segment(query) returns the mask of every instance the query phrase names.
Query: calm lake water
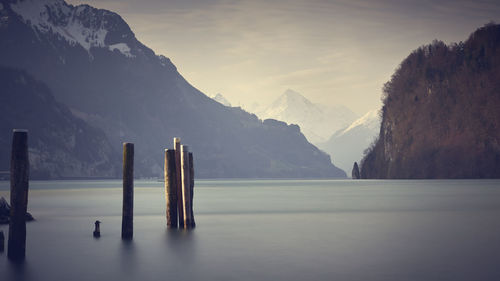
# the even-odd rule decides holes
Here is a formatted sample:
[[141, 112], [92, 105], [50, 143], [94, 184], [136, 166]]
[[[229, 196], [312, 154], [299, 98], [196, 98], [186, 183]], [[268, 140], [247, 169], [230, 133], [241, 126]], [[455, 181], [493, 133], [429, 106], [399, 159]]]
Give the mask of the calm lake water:
[[[298, 180], [196, 181], [194, 205], [197, 228], [191, 231], [166, 230], [163, 182], [135, 181], [134, 240], [128, 244], [121, 241], [121, 181], [35, 181], [30, 183], [29, 210], [38, 221], [27, 223], [27, 257], [24, 265], [15, 265], [8, 262], [6, 251], [0, 254], [0, 280], [263, 280], [420, 280], [424, 281], [441, 280], [500, 280], [500, 181], [489, 180], [403, 181]], [[92, 238], [93, 221], [102, 220], [100, 240]], [[0, 196], [9, 197], [9, 182], [0, 182]], [[4, 233], [8, 234], [8, 226], [0, 226]]]

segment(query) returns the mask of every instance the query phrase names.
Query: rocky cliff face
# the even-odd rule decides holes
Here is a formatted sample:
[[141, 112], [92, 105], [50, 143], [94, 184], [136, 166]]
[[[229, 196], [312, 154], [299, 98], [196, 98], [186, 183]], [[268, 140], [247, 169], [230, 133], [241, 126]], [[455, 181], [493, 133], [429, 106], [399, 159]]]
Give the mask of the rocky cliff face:
[[384, 87], [383, 119], [378, 140], [363, 159], [361, 175], [364, 178], [500, 178], [500, 25], [489, 24], [474, 32], [466, 42], [446, 46], [443, 42], [435, 41], [430, 45], [421, 47], [408, 56], [402, 63], [392, 78]]
[[209, 98], [193, 87], [178, 73], [176, 68], [168, 58], [156, 54], [137, 40], [129, 27], [120, 16], [112, 12], [93, 8], [87, 5], [72, 6], [61, 0], [0, 0], [0, 64], [25, 70], [34, 77], [47, 85], [56, 99], [70, 108], [71, 112], [91, 125], [104, 131], [112, 146], [120, 149], [122, 142], [135, 142], [136, 175], [140, 177], [155, 177], [163, 175], [163, 149], [172, 146], [172, 137], [181, 137], [183, 143], [189, 145], [195, 156], [197, 176], [206, 178], [223, 177], [346, 177], [344, 173], [331, 164], [328, 156], [309, 143], [296, 127], [283, 123], [265, 122], [238, 108], [227, 107]]
[[112, 148], [104, 133], [97, 129], [90, 126], [84, 121], [74, 116], [67, 107], [55, 101], [46, 85], [35, 80], [25, 72], [4, 67], [0, 67], [0, 124], [0, 170], [9, 171], [10, 151], [13, 128], [29, 129], [29, 138], [30, 178], [37, 179], [87, 177], [96, 177], [113, 178], [119, 176], [119, 156]]

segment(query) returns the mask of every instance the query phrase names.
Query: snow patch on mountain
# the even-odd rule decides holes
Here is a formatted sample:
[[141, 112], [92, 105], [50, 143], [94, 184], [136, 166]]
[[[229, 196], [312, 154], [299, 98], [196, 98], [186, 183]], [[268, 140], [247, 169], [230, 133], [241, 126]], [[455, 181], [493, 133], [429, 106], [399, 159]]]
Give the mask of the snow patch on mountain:
[[109, 45], [109, 50], [113, 51], [116, 50], [120, 51], [123, 54], [127, 57], [133, 57], [135, 56], [131, 54], [129, 46], [125, 43], [119, 43], [117, 44]]
[[31, 26], [36, 32], [47, 33], [52, 33], [56, 35], [60, 38], [67, 41], [73, 46], [79, 45], [89, 52], [92, 47], [107, 47], [112, 51], [116, 49], [127, 57], [135, 57], [131, 54], [129, 46], [125, 43], [118, 43], [107, 46], [105, 42], [108, 31], [105, 27], [106, 22], [104, 19], [97, 27], [95, 21], [91, 24], [84, 24], [80, 18], [85, 18], [85, 14], [92, 11], [88, 5], [71, 6], [62, 0], [20, 0], [10, 4], [11, 9], [21, 17], [23, 21]]
[[358, 127], [362, 126], [368, 130], [373, 131], [378, 131], [381, 121], [379, 114], [379, 110], [371, 110], [361, 117], [355, 121], [350, 125], [346, 128], [342, 130], [335, 134], [337, 136], [341, 136], [346, 134]]
[[[80, 21], [76, 20], [72, 15], [81, 13], [83, 9], [73, 9], [63, 1], [55, 0], [25, 0], [11, 4], [12, 10], [22, 17], [25, 22], [30, 24], [35, 29], [42, 33], [51, 32], [58, 35], [68, 41], [71, 45], [79, 44], [88, 51], [92, 47], [105, 47], [104, 41], [107, 31], [102, 28], [96, 30], [85, 27]], [[55, 19], [62, 20], [57, 24], [54, 23]]]

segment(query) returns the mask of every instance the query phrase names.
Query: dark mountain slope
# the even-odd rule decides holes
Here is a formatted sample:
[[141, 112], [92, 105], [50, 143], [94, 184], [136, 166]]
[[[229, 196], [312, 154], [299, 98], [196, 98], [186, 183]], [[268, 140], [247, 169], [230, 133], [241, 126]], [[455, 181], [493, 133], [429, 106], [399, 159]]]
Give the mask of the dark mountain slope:
[[365, 157], [362, 164], [362, 177], [367, 178], [500, 178], [500, 25], [489, 24], [474, 32], [466, 42], [448, 46], [441, 42], [437, 41], [430, 45], [419, 48], [404, 60], [390, 81], [384, 87], [385, 94], [383, 112], [383, 119], [378, 140]]
[[179, 136], [184, 144], [189, 144], [195, 156], [197, 176], [202, 177], [345, 177], [344, 173], [331, 164], [328, 156], [309, 143], [295, 127], [271, 121], [264, 122], [238, 108], [225, 107], [209, 98], [189, 84], [178, 72], [168, 58], [159, 56], [138, 41], [126, 23], [117, 14], [85, 5], [71, 6], [60, 0], [22, 1], [11, 1], [1, 0], [3, 7], [0, 13], [0, 64], [24, 69], [48, 85], [57, 100], [69, 106], [74, 113], [94, 126], [103, 129], [114, 147], [121, 147], [121, 142], [128, 141], [136, 143], [136, 168], [138, 176], [161, 176], [163, 167], [163, 149], [172, 146], [172, 137]]
[[75, 117], [67, 107], [55, 101], [48, 88], [43, 84], [35, 80], [23, 71], [0, 67], [0, 156], [0, 170], [9, 170], [10, 153], [12, 133], [13, 128], [29, 129], [30, 178], [37, 179], [75, 177], [117, 177], [119, 169], [116, 164], [119, 160], [119, 155], [113, 151], [109, 142], [103, 132], [88, 125], [82, 120]]

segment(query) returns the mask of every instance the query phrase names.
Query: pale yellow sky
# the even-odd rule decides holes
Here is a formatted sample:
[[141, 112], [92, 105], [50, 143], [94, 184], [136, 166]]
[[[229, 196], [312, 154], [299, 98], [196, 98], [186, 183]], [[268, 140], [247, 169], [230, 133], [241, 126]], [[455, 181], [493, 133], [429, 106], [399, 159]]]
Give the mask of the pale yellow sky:
[[71, 4], [86, 3], [98, 8], [109, 9], [121, 15], [130, 26], [138, 39], [157, 53], [169, 57], [177, 67], [180, 73], [194, 86], [209, 96], [221, 93], [234, 105], [268, 104], [289, 88], [299, 92], [314, 102], [333, 105], [344, 105], [360, 114], [380, 106], [381, 87], [390, 78], [397, 66], [412, 50], [437, 38], [447, 43], [464, 40], [477, 28], [492, 20], [500, 21], [500, 1], [446, 1], [374, 0], [370, 1], [350, 0], [292, 0], [282, 1], [262, 0], [240, 1], [218, 0], [178, 0], [172, 1], [150, 0], [135, 1], [129, 0], [70, 0]]

